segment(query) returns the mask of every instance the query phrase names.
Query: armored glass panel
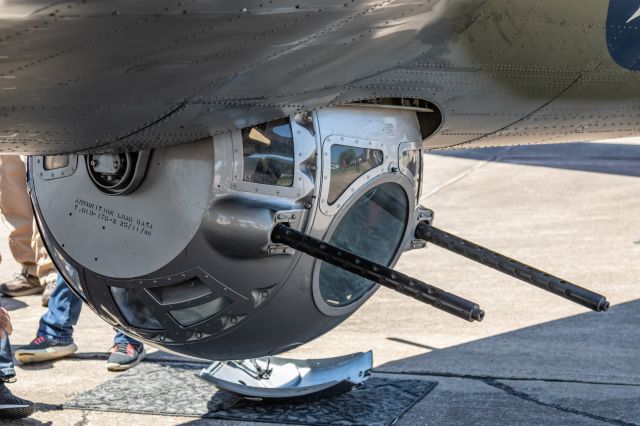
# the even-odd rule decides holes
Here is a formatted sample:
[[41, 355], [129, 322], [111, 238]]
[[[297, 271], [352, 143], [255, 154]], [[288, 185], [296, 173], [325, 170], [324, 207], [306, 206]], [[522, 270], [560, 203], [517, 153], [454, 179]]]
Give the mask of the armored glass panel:
[[147, 289], [158, 302], [162, 304], [167, 305], [189, 301], [207, 295], [211, 293], [211, 289], [208, 287], [197, 278], [192, 279], [178, 284], [168, 286], [148, 288]]
[[353, 182], [365, 173], [383, 163], [383, 153], [379, 150], [340, 145], [333, 145], [331, 148], [331, 170], [329, 194], [327, 202], [331, 205], [342, 195]]
[[[408, 199], [403, 188], [395, 183], [385, 183], [370, 190], [357, 201], [349, 210], [336, 228], [329, 242], [339, 247], [352, 252], [366, 259], [388, 266], [397, 252], [405, 231], [408, 219]], [[348, 305], [357, 301], [373, 287], [375, 283], [329, 264], [323, 263], [320, 268], [319, 279], [320, 293], [327, 304], [338, 307]]]
[[262, 124], [242, 130], [244, 163], [243, 180], [247, 182], [287, 187], [291, 187], [293, 183], [294, 165], [294, 147], [292, 131], [289, 119], [285, 118]]
[[204, 304], [184, 309], [171, 311], [170, 313], [175, 320], [181, 325], [185, 327], [191, 326], [215, 316], [222, 312], [227, 307], [232, 303], [232, 300], [224, 296], [212, 300]]
[[119, 310], [127, 322], [131, 326], [148, 330], [159, 330], [164, 329], [159, 322], [153, 315], [145, 303], [139, 297], [135, 290], [116, 287], [111, 287], [110, 289]]
[[414, 180], [414, 185], [417, 191], [419, 191], [420, 183], [421, 179], [422, 165], [422, 150], [407, 150], [402, 152], [401, 161], [402, 166], [402, 170], [407, 172], [411, 175], [408, 177]]

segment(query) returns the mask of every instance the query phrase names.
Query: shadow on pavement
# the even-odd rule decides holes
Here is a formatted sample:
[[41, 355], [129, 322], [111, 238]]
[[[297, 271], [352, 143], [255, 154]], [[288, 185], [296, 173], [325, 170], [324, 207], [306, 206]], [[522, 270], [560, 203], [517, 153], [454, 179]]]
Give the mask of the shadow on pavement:
[[2, 423], [8, 426], [16, 425], [17, 426], [50, 426], [54, 423], [51, 421], [43, 422], [30, 418], [25, 418], [27, 419], [15, 420], [6, 420], [6, 423]]
[[4, 296], [0, 296], [0, 306], [8, 310], [8, 311], [12, 311], [24, 308], [28, 306], [26, 303], [18, 299], [5, 297]]
[[432, 350], [437, 350], [438, 348], [412, 341], [405, 339], [394, 337], [386, 337], [387, 340], [405, 344], [408, 345], [425, 349]]
[[470, 149], [466, 150], [437, 150], [427, 152], [432, 155], [515, 164], [612, 174], [628, 176], [640, 177], [640, 145], [604, 143], [573, 143], [567, 144], [533, 145], [510, 147]]
[[404, 424], [497, 425], [583, 424], [587, 425], [610, 424], [625, 426], [640, 426], [640, 308], [640, 299], [615, 306], [607, 313], [587, 313], [569, 317], [388, 363], [374, 370], [379, 373], [400, 373], [423, 375], [425, 379], [440, 381], [438, 387], [403, 418]]
[[421, 355], [387, 363], [376, 368], [375, 372], [405, 373], [459, 377], [476, 377], [480, 378], [564, 381], [640, 385], [640, 300], [613, 306], [608, 313], [586, 313], [541, 324], [444, 349], [436, 350]]

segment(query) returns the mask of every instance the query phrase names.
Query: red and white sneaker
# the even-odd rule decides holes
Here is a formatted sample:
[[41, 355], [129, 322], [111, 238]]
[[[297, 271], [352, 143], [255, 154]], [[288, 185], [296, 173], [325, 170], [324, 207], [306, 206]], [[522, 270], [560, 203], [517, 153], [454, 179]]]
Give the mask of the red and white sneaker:
[[107, 369], [110, 371], [123, 371], [135, 366], [141, 362], [145, 357], [146, 353], [143, 345], [137, 346], [130, 343], [120, 343], [118, 344], [114, 344], [110, 351], [110, 355], [107, 362]]
[[43, 336], [37, 336], [31, 343], [25, 346], [21, 347], [15, 351], [15, 358], [21, 362], [26, 364], [53, 360], [69, 356], [75, 353], [78, 349], [75, 343], [60, 343], [54, 340], [50, 340]]

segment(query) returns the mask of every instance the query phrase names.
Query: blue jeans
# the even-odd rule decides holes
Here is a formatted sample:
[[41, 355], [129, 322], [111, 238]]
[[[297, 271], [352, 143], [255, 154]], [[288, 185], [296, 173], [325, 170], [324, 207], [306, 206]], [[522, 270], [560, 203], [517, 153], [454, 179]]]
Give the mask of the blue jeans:
[[[73, 329], [78, 320], [82, 305], [82, 301], [69, 288], [59, 273], [56, 286], [49, 300], [48, 311], [40, 318], [40, 324], [37, 335], [64, 344], [69, 344], [73, 343]], [[114, 344], [125, 343], [130, 343], [138, 348], [143, 344], [125, 335], [125, 334], [117, 330], [114, 340]]]
[[0, 341], [0, 380], [11, 378], [15, 376], [15, 372], [13, 360], [13, 355], [8, 335], [4, 334]]
[[[58, 275], [57, 285], [50, 298], [48, 311], [40, 318], [40, 325], [37, 334], [60, 343], [69, 344], [73, 342], [73, 328], [77, 323], [80, 313], [82, 305], [82, 301], [71, 291], [64, 281], [61, 275]], [[0, 341], [0, 380], [15, 376], [12, 350], [8, 336], [4, 336]], [[115, 344], [124, 343], [130, 343], [138, 348], [142, 347], [141, 343], [127, 336], [118, 330], [113, 340]]]
[[0, 341], [0, 380], [10, 378], [15, 376], [15, 372], [14, 367], [12, 350], [8, 336], [5, 335]]

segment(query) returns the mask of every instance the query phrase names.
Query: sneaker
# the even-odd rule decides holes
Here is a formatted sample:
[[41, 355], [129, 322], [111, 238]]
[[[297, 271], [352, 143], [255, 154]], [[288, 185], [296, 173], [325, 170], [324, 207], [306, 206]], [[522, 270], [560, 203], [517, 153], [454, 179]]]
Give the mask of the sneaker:
[[57, 286], [57, 280], [53, 280], [49, 282], [44, 286], [44, 290], [42, 294], [42, 306], [47, 307], [48, 307], [48, 303], [51, 296], [51, 295]]
[[110, 351], [110, 355], [107, 362], [107, 369], [110, 371], [124, 371], [140, 363], [145, 358], [146, 354], [143, 344], [138, 347], [130, 343], [121, 343], [117, 344], [114, 344]]
[[53, 340], [50, 340], [43, 336], [38, 336], [29, 344], [20, 348], [15, 351], [15, 358], [21, 362], [26, 364], [30, 363], [34, 363], [52, 360], [69, 356], [76, 352], [78, 348], [75, 343], [59, 343]]
[[30, 401], [16, 397], [11, 392], [3, 383], [0, 383], [0, 419], [19, 419], [30, 416], [35, 410], [34, 404]]
[[40, 284], [38, 278], [24, 273], [20, 274], [16, 274], [12, 280], [4, 283], [0, 284], [0, 292], [9, 297], [19, 297], [41, 293], [45, 290]]

